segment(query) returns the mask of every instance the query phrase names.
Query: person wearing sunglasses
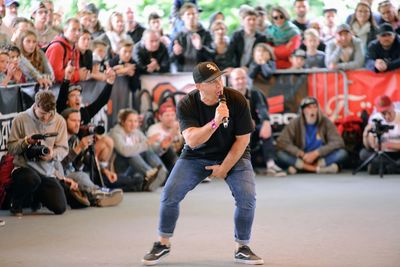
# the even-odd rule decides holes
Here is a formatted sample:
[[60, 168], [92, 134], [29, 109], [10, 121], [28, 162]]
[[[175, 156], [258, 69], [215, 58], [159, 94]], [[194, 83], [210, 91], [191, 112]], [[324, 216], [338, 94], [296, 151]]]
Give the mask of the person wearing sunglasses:
[[299, 116], [291, 120], [287, 126], [283, 130], [277, 140], [277, 151], [278, 164], [283, 167], [287, 167], [288, 174], [294, 174], [300, 171], [304, 172], [323, 173], [338, 173], [340, 164], [344, 162], [347, 157], [347, 153], [344, 147], [344, 141], [337, 131], [336, 127], [327, 116], [322, 113], [317, 99], [313, 97], [306, 97], [300, 102]]
[[273, 48], [276, 60], [276, 65], [277, 69], [286, 69], [291, 67], [291, 64], [289, 58], [292, 53], [300, 46], [301, 42], [301, 36], [299, 28], [293, 24], [290, 20], [288, 13], [284, 8], [279, 6], [276, 6], [271, 9], [271, 18], [272, 24], [268, 27], [267, 32], [267, 36], [270, 44]]
[[366, 66], [369, 70], [377, 72], [384, 72], [394, 70], [400, 68], [400, 41], [399, 37], [395, 32], [392, 26], [388, 22], [380, 25], [377, 36], [377, 40], [371, 42], [368, 47], [368, 58], [366, 64]]
[[48, 12], [49, 12], [43, 2], [34, 2], [32, 9], [31, 18], [33, 19], [36, 32], [37, 32], [38, 39], [38, 43], [39, 47], [45, 47], [55, 38], [58, 33], [58, 32], [53, 29], [52, 27], [48, 26], [47, 22]]

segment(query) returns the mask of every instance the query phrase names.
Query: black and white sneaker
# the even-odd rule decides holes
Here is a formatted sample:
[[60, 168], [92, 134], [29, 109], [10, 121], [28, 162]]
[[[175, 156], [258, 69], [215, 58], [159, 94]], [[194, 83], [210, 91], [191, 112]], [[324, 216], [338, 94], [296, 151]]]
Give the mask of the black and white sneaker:
[[166, 245], [163, 245], [159, 242], [155, 242], [150, 252], [145, 255], [142, 260], [142, 262], [143, 264], [148, 266], [153, 265], [155, 265], [159, 263], [160, 259], [168, 255], [170, 251], [170, 247]]
[[235, 254], [235, 262], [238, 263], [246, 264], [251, 265], [263, 265], [264, 263], [263, 259], [254, 254], [248, 246], [245, 245], [240, 247], [239, 248]]

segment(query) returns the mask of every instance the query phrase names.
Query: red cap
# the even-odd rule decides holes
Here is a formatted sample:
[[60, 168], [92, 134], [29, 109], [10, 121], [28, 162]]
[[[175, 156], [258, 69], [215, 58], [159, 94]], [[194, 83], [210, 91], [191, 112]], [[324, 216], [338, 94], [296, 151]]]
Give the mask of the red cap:
[[393, 106], [393, 104], [391, 100], [388, 96], [384, 95], [379, 97], [378, 97], [375, 102], [375, 106], [378, 112], [383, 112], [388, 110], [392, 108]]

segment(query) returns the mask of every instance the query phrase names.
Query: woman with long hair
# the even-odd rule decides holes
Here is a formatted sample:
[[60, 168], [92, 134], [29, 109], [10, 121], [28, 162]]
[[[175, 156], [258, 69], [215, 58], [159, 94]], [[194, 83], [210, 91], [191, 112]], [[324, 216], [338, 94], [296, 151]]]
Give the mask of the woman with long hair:
[[351, 16], [349, 24], [351, 29], [355, 36], [361, 39], [365, 49], [367, 48], [369, 42], [376, 39], [377, 29], [378, 27], [373, 15], [371, 9], [370, 5], [366, 2], [361, 1], [357, 4], [355, 9], [355, 13]]

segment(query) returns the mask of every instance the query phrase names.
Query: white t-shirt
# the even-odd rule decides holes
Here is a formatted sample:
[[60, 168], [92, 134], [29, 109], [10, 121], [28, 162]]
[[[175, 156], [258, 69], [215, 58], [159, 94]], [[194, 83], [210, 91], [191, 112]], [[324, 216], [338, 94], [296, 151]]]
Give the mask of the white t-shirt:
[[[379, 119], [382, 120], [381, 124], [394, 126], [394, 129], [390, 129], [388, 132], [383, 134], [382, 137], [382, 143], [388, 142], [395, 143], [400, 143], [400, 110], [395, 110], [396, 113], [395, 118], [392, 122], [388, 122], [383, 118], [382, 114], [377, 112], [377, 113], [372, 114], [369, 119], [369, 124], [374, 125], [376, 124], [371, 120], [375, 119]], [[384, 150], [387, 151], [394, 151], [392, 150]]]

